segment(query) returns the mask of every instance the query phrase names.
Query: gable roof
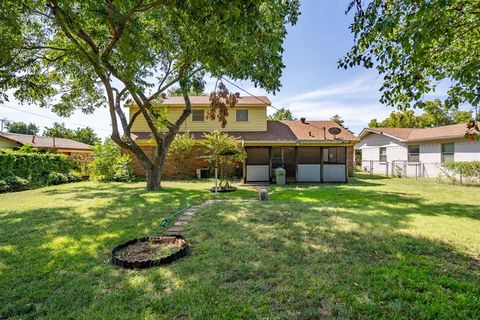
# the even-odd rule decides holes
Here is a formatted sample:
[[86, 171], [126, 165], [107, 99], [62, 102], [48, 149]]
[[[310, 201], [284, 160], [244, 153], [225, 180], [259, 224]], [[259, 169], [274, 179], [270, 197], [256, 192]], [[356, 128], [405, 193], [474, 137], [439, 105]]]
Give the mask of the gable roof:
[[463, 138], [467, 130], [467, 126], [466, 122], [461, 124], [458, 124], [428, 128], [367, 128], [363, 129], [359, 136], [360, 140], [370, 133], [383, 134], [401, 141], [406, 142], [437, 140], [446, 139]]
[[87, 144], [70, 139], [49, 137], [38, 136], [21, 134], [13, 133], [0, 133], [0, 137], [4, 138], [11, 141], [16, 142], [22, 145], [31, 143], [32, 147], [43, 149], [49, 148], [52, 149], [63, 149], [86, 150], [90, 150], [91, 146]]
[[[270, 100], [265, 96], [240, 96], [238, 99], [237, 106], [266, 106], [271, 105]], [[172, 106], [184, 106], [185, 102], [183, 96], [168, 96], [162, 100], [161, 104]], [[206, 106], [210, 105], [210, 99], [208, 95], [202, 96], [189, 96], [192, 105], [202, 106]]]
[[[234, 137], [247, 142], [262, 141], [281, 142], [297, 142], [301, 141], [308, 142], [356, 142], [359, 140], [352, 133], [332, 121], [307, 121], [303, 124], [300, 120], [290, 121], [283, 120], [279, 121], [267, 121], [267, 131], [224, 131]], [[151, 134], [147, 132], [132, 132], [133, 139], [138, 140], [151, 139]], [[209, 131], [196, 131], [191, 133], [195, 140], [202, 140], [205, 133], [209, 133]], [[327, 131], [332, 127], [336, 127], [342, 129], [341, 133], [335, 137]]]

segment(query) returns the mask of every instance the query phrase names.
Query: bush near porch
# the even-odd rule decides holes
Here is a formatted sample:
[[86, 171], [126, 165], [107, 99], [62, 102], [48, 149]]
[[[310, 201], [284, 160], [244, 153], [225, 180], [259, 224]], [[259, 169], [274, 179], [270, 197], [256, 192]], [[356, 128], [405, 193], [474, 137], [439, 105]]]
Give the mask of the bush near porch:
[[477, 188], [437, 184], [433, 180], [387, 179], [361, 176], [349, 183], [307, 186], [271, 187], [270, 201], [239, 201], [256, 197], [254, 189], [240, 187], [236, 194], [238, 201], [202, 208], [185, 228], [191, 255], [168, 266], [137, 271], [119, 269], [109, 265], [110, 252], [113, 246], [136, 237], [162, 233], [159, 223], [173, 212], [189, 204], [197, 204], [213, 196], [208, 189], [212, 182], [165, 182], [165, 191], [145, 192], [143, 183], [132, 184], [84, 182], [0, 195], [0, 312], [0, 318], [22, 319], [26, 318], [49, 319], [81, 318], [86, 319], [265, 318], [313, 319], [318, 318], [385, 318], [478, 319], [480, 315], [480, 217], [478, 212], [479, 194]]

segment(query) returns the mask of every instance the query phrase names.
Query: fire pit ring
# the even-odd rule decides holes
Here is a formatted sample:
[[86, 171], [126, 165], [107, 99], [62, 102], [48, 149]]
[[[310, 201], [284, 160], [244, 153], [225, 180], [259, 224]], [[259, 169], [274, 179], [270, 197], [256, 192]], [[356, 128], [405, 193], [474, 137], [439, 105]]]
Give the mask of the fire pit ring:
[[[132, 269], [141, 269], [168, 264], [187, 255], [189, 246], [187, 242], [181, 234], [170, 234], [169, 235], [153, 237], [145, 237], [128, 241], [115, 247], [112, 251], [112, 264], [123, 268]], [[127, 259], [119, 256], [119, 254], [127, 247], [146, 242], [155, 243], [175, 244], [179, 249], [168, 255], [156, 258], [146, 259]]]

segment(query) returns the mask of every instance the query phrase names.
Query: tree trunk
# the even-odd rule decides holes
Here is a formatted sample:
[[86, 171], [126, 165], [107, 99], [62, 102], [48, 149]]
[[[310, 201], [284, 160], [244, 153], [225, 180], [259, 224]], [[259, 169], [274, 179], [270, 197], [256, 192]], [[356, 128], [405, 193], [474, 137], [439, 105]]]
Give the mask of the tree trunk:
[[147, 181], [146, 190], [151, 191], [157, 191], [161, 189], [161, 170], [162, 170], [161, 166], [153, 166], [149, 169], [146, 169], [146, 179]]

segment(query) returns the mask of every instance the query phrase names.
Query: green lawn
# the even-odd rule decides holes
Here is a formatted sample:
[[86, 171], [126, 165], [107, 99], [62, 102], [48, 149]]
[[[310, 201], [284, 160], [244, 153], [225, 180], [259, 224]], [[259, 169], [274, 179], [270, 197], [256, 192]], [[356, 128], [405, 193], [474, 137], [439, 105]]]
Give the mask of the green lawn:
[[186, 235], [191, 245], [190, 256], [166, 266], [139, 271], [123, 270], [109, 265], [110, 251], [116, 245], [132, 238], [162, 233], [159, 223], [178, 209], [214, 197], [207, 190], [211, 183], [189, 182], [167, 182], [163, 192], [145, 192], [142, 184], [103, 184], [87, 182], [0, 195], [0, 318], [27, 319], [174, 319], [263, 318], [286, 319], [347, 318], [387, 318], [480, 319], [480, 188], [441, 185], [427, 180], [370, 178], [362, 176], [348, 184], [305, 186], [271, 187], [269, 202], [258, 202], [253, 188], [244, 188], [228, 196], [253, 200], [217, 204], [201, 209], [186, 227]]

